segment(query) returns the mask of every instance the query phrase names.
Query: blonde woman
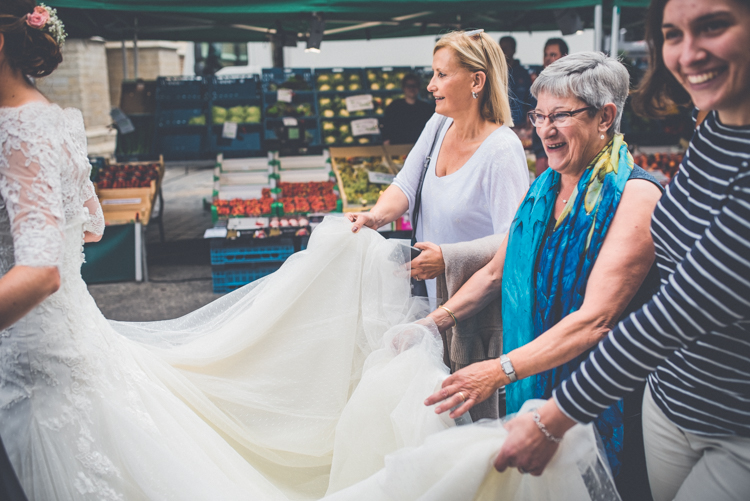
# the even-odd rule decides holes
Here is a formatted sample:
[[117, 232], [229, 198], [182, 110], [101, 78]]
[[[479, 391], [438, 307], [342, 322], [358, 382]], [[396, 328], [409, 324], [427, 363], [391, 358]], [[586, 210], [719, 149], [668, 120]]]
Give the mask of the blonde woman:
[[[408, 210], [413, 221], [418, 216], [416, 232], [417, 244], [424, 251], [411, 263], [412, 277], [426, 281], [428, 296], [448, 299], [455, 274], [467, 277], [486, 263], [477, 262], [453, 245], [507, 232], [518, 204], [529, 187], [527, 165], [521, 142], [513, 132], [509, 101], [506, 61], [499, 46], [491, 37], [479, 30], [446, 34], [436, 43], [433, 53], [433, 76], [427, 88], [436, 98], [436, 113], [428, 123], [407, 159], [402, 170], [370, 212], [349, 214], [354, 233], [364, 227], [377, 228], [398, 218]], [[477, 361], [501, 355], [501, 330], [495, 329], [484, 339], [473, 344], [476, 349], [449, 346], [448, 340], [459, 333], [446, 336], [446, 362], [454, 370]], [[427, 156], [430, 162], [426, 165], [419, 212], [415, 215], [415, 202]], [[489, 239], [488, 244], [497, 248], [501, 242]], [[472, 270], [462, 270], [470, 262]]]

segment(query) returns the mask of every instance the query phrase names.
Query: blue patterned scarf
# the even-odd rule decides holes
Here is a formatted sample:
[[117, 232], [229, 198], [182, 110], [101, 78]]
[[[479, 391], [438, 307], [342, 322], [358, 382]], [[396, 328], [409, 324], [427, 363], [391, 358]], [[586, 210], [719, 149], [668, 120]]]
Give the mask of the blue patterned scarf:
[[[509, 352], [532, 341], [582, 305], [588, 279], [617, 208], [625, 185], [633, 169], [633, 160], [622, 137], [619, 133], [606, 145], [585, 170], [559, 218], [552, 223], [554, 205], [561, 175], [549, 168], [532, 184], [511, 225], [503, 275], [502, 305], [504, 353]], [[588, 355], [588, 351], [571, 361], [553, 369], [506, 386], [507, 413], [517, 412], [525, 401], [532, 398], [550, 398], [554, 389], [577, 368]], [[620, 467], [619, 454], [622, 449], [622, 400], [600, 415], [595, 424], [604, 442], [612, 471], [616, 475]]]

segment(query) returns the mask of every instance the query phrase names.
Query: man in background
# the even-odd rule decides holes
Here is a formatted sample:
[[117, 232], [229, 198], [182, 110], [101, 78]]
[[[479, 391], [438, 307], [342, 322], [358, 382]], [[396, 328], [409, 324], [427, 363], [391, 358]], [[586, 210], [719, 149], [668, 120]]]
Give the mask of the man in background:
[[517, 46], [516, 40], [511, 36], [503, 36], [499, 41], [500, 46], [505, 56], [508, 67], [508, 81], [512, 118], [515, 126], [522, 126], [526, 121], [526, 114], [529, 110], [530, 87], [532, 82], [528, 71], [521, 65], [520, 61], [514, 58]]
[[409, 73], [402, 80], [402, 88], [405, 98], [394, 100], [385, 110], [383, 121], [382, 135], [384, 144], [415, 144], [425, 125], [435, 112], [435, 105], [418, 99], [420, 86], [419, 76]]
[[[551, 64], [562, 57], [568, 55], [569, 50], [565, 41], [560, 38], [550, 38], [546, 43], [544, 48], [543, 63], [544, 69]], [[549, 167], [547, 155], [544, 149], [541, 139], [538, 135], [535, 126], [532, 131], [532, 150], [536, 157], [536, 161], [535, 174], [537, 177]], [[536, 100], [531, 96], [531, 109], [536, 108]]]

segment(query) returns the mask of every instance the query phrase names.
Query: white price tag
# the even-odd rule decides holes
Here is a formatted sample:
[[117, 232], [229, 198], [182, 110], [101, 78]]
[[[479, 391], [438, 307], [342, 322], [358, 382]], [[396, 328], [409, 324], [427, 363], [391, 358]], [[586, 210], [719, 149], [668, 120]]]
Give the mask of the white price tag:
[[223, 124], [222, 137], [226, 139], [235, 139], [237, 136], [238, 124], [233, 122], [226, 122]]
[[292, 117], [285, 117], [284, 116], [283, 121], [284, 126], [289, 127], [294, 127], [298, 126], [298, 122], [296, 118]]
[[101, 200], [101, 205], [123, 205], [140, 204], [143, 200], [140, 198], [125, 198], [121, 199], [107, 199]]
[[293, 91], [290, 89], [278, 89], [277, 94], [277, 101], [282, 102], [291, 103], [293, 99]]
[[370, 183], [377, 184], [391, 184], [396, 175], [379, 172], [368, 172], [368, 178]]
[[351, 123], [352, 136], [373, 135], [380, 133], [379, 127], [379, 123], [377, 118], [367, 118], [363, 119], [353, 120]]
[[354, 112], [364, 110], [370, 110], [374, 109], [373, 102], [373, 96], [369, 94], [362, 95], [358, 95], [346, 97], [345, 101], [347, 111]]
[[215, 227], [213, 228], [209, 228], [204, 231], [204, 239], [219, 238], [226, 238], [227, 234], [227, 227]]

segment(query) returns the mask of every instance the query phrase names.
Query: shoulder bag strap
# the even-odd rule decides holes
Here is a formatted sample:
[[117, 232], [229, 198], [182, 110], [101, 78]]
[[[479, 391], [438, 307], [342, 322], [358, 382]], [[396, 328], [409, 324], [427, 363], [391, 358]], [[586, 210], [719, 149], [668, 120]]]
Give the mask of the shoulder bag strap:
[[416, 232], [421, 206], [421, 200], [422, 190], [424, 182], [438, 138], [447, 119], [444, 115], [440, 120], [429, 153], [424, 160], [418, 188], [416, 192], [415, 201], [411, 224], [412, 226], [412, 246], [416, 241]]

